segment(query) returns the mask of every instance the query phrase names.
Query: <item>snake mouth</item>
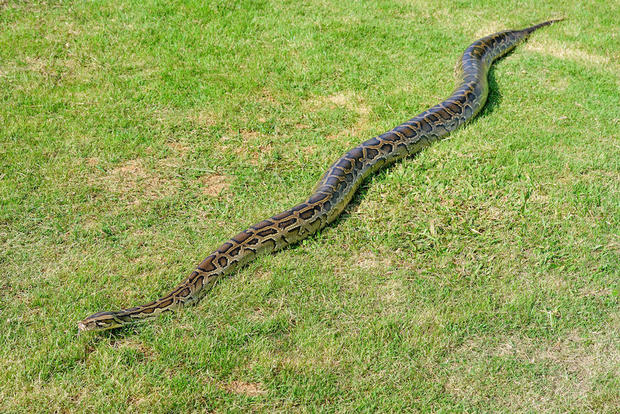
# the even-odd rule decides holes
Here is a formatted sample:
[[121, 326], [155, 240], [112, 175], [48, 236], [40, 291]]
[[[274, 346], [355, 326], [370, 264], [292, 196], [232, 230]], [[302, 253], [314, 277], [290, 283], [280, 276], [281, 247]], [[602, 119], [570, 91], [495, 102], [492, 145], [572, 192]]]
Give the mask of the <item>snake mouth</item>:
[[142, 321], [155, 316], [162, 312], [157, 312], [133, 319], [128, 313], [140, 309], [139, 307], [112, 312], [108, 311], [100, 312], [91, 315], [77, 323], [77, 325], [79, 332], [88, 331], [93, 331], [98, 332], [118, 328], [133, 323]]
[[88, 331], [100, 331], [114, 328], [123, 325], [116, 318], [115, 312], [98, 312], [78, 322], [77, 324], [79, 332]]
[[78, 333], [82, 332], [87, 331], [89, 330], [88, 325], [83, 322], [85, 321], [81, 321], [77, 323], [78, 329]]
[[103, 331], [111, 329], [122, 326], [121, 324], [103, 324], [91, 321], [80, 321], [77, 325], [78, 329], [78, 333], [89, 331]]

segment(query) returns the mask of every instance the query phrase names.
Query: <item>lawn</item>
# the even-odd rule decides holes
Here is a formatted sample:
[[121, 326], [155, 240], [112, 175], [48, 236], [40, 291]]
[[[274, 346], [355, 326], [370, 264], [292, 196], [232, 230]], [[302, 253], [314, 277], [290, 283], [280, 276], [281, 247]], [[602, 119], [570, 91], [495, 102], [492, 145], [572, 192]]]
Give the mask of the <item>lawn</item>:
[[[532, 1], [442, 2], [246, 1], [0, 1], [0, 412], [347, 412], [351, 411], [614, 412], [620, 408], [620, 43], [617, 18], [620, 5], [612, 1]], [[94, 312], [132, 306], [158, 298], [189, 273], [211, 251], [235, 233], [304, 199], [330, 163], [351, 147], [406, 120], [447, 97], [455, 85], [454, 64], [467, 45], [478, 38], [502, 29], [521, 28], [557, 16], [568, 20], [539, 31], [491, 70], [489, 103], [480, 116], [445, 140], [369, 178], [340, 219], [317, 235], [283, 251], [259, 258], [216, 286], [198, 306], [129, 329], [77, 335], [76, 322]]]

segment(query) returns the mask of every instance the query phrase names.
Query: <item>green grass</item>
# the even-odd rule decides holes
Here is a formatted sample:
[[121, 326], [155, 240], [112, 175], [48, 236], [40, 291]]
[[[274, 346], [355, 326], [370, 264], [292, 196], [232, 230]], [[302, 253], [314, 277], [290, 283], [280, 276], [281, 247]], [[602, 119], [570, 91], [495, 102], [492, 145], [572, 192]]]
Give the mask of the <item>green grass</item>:
[[[8, 0], [0, 8], [0, 412], [58, 412], [319, 411], [616, 412], [620, 404], [620, 242], [619, 45], [616, 2], [564, 1], [422, 2], [265, 1], [27, 2]], [[569, 20], [540, 31], [492, 69], [490, 103], [480, 116], [446, 140], [368, 180], [341, 219], [317, 235], [277, 254], [262, 257], [220, 284], [196, 307], [134, 328], [100, 334], [77, 335], [76, 322], [91, 313], [140, 304], [164, 294], [217, 245], [239, 231], [304, 199], [328, 165], [347, 149], [402, 122], [446, 97], [454, 85], [453, 65], [468, 44], [486, 34], [561, 16]]]

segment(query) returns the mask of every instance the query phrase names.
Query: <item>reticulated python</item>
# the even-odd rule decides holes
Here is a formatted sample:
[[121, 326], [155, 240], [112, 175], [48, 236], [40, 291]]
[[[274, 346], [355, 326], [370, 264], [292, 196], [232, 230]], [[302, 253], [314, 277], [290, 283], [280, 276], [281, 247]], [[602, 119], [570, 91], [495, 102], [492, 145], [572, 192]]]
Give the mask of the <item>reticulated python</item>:
[[551, 24], [559, 20], [552, 20], [521, 30], [499, 32], [475, 41], [465, 51], [460, 61], [461, 83], [448, 99], [387, 132], [364, 142], [347, 152], [328, 169], [306, 201], [249, 228], [236, 235], [203, 260], [189, 276], [165, 296], [147, 304], [119, 311], [95, 313], [78, 323], [79, 330], [104, 330], [119, 327], [197, 302], [207, 293], [217, 280], [260, 254], [280, 249], [311, 235], [331, 222], [338, 216], [349, 202], [362, 181], [368, 176], [385, 165], [408, 155], [414, 154], [459, 127], [477, 114], [485, 104], [488, 93], [487, 74], [492, 62], [507, 53], [537, 29]]

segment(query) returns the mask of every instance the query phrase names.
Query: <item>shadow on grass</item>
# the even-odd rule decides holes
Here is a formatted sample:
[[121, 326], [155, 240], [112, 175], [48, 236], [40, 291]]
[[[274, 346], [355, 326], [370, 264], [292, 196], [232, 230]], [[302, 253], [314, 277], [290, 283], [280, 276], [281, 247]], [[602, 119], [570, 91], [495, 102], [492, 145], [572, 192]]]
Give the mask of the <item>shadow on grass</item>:
[[474, 124], [477, 119], [483, 118], [489, 115], [499, 107], [501, 103], [502, 99], [502, 95], [499, 90], [495, 75], [495, 64], [489, 71], [487, 77], [488, 81], [489, 91], [486, 104], [477, 116], [473, 119], [471, 123]]
[[517, 49], [515, 48], [510, 51], [505, 55], [494, 61], [487, 74], [488, 86], [489, 90], [487, 100], [485, 105], [480, 112], [470, 123], [475, 124], [476, 120], [488, 116], [499, 107], [503, 98], [495, 76], [495, 72], [498, 64], [513, 53]]

